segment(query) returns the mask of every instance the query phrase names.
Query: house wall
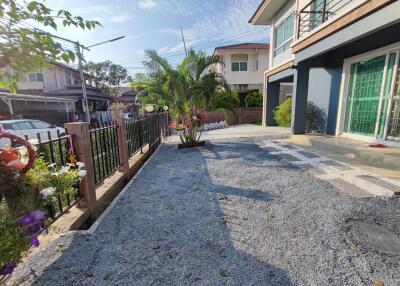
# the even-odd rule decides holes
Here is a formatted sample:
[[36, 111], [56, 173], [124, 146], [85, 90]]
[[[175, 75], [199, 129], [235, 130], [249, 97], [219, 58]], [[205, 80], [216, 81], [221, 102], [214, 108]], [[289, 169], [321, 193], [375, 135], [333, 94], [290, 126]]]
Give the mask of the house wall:
[[288, 0], [277, 12], [274, 16], [272, 20], [271, 27], [271, 40], [270, 59], [270, 63], [269, 69], [273, 68], [282, 64], [294, 58], [294, 56], [290, 48], [282, 53], [274, 57], [275, 41], [275, 28], [278, 24], [296, 10], [296, 0]]
[[[28, 79], [28, 73], [21, 75], [21, 80], [17, 82], [18, 88], [20, 90], [34, 90], [47, 92], [65, 89], [68, 87], [66, 80], [65, 74], [70, 74], [73, 80], [71, 85], [74, 85], [74, 80], [80, 82], [80, 76], [78, 72], [73, 72], [67, 69], [55, 65], [42, 71], [44, 80], [43, 82], [30, 82]], [[14, 73], [13, 69], [9, 67], [4, 67], [0, 70], [6, 71], [10, 73]]]
[[[249, 85], [250, 89], [252, 85], [255, 88], [262, 89], [263, 79], [263, 73], [268, 67], [268, 50], [265, 49], [261, 50], [245, 50], [233, 49], [231, 50], [219, 50], [215, 53], [223, 58], [223, 64], [219, 64], [214, 67], [214, 70], [223, 74], [225, 78], [230, 85]], [[247, 71], [237, 71], [233, 72], [231, 68], [231, 64], [232, 62], [231, 58], [232, 54], [248, 54], [248, 64]], [[258, 62], [258, 70], [257, 67], [257, 60]]]
[[[327, 116], [327, 133], [333, 135], [341, 135], [337, 125], [338, 119], [341, 115], [339, 104], [341, 89], [344, 83], [342, 81], [344, 60], [368, 52], [396, 43], [400, 43], [400, 34], [396, 31], [400, 31], [400, 22], [387, 27], [383, 26], [380, 30], [370, 33], [361, 38], [356, 38], [352, 41], [335, 49], [327, 51], [323, 54], [309, 58], [298, 63], [297, 74], [295, 82], [293, 109], [295, 117], [294, 124], [294, 133], [297, 134], [304, 132], [302, 124], [305, 113], [304, 104], [309, 99], [321, 107], [326, 108]], [[347, 94], [347, 90], [343, 90], [343, 93]]]

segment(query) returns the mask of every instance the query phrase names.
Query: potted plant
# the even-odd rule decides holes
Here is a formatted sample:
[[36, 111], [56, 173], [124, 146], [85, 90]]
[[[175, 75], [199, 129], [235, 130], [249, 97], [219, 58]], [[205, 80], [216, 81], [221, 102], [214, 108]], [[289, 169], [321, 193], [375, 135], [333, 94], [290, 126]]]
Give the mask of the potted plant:
[[202, 133], [202, 127], [206, 120], [207, 116], [206, 111], [194, 108], [191, 108], [184, 116], [182, 120], [182, 124], [178, 125], [176, 129], [179, 133], [180, 139], [182, 143], [178, 145], [178, 149], [196, 147], [200, 146], [204, 146], [206, 142], [204, 141], [199, 141]]

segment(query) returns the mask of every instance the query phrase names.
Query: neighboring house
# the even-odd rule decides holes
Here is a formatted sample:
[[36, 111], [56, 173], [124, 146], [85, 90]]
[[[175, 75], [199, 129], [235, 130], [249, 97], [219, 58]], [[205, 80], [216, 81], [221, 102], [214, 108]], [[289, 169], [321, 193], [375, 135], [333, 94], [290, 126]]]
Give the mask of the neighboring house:
[[378, 0], [314, 0], [310, 1], [298, 0], [263, 0], [250, 20], [253, 25], [271, 25], [271, 36], [270, 67], [265, 73], [264, 107], [263, 118], [264, 125], [275, 125], [272, 110], [279, 104], [280, 83], [293, 82], [292, 134], [301, 134], [305, 132], [306, 112], [307, 101], [312, 101], [326, 111], [327, 121], [326, 133], [337, 136], [341, 135], [373, 141], [384, 141], [389, 144], [394, 141], [400, 141], [400, 80], [399, 67], [400, 37], [400, 1]]
[[129, 87], [120, 87], [118, 91], [119, 95], [120, 96], [113, 97], [112, 101], [116, 103], [120, 103], [126, 105], [127, 107], [127, 112], [128, 112], [130, 116], [136, 116], [138, 112], [140, 106], [141, 105], [137, 103], [137, 92], [133, 89]]
[[258, 91], [262, 93], [263, 87], [263, 73], [268, 67], [268, 61], [269, 45], [261, 43], [244, 43], [242, 44], [238, 44], [226, 46], [216, 47], [214, 51], [214, 55], [219, 56], [223, 62], [210, 67], [210, 71], [214, 71], [223, 74], [230, 87], [237, 89], [239, 96], [243, 97], [252, 91]]
[[[74, 107], [72, 112], [70, 108], [69, 113], [73, 112], [77, 118], [71, 115], [69, 120], [83, 119], [83, 103], [82, 105], [83, 96], [80, 75], [78, 70], [65, 64], [56, 62], [47, 68], [41, 71], [31, 72], [24, 74], [18, 74], [19, 79], [17, 83], [18, 89], [17, 93], [19, 94], [45, 96], [46, 97], [65, 98], [76, 102], [76, 108]], [[102, 92], [99, 88], [88, 85], [86, 87], [89, 107], [91, 112], [107, 110], [110, 99], [110, 97]], [[50, 111], [54, 111], [52, 117], [57, 118], [59, 110], [48, 110], [46, 105], [43, 103], [39, 106], [37, 106], [37, 112], [32, 113], [27, 110], [23, 112], [24, 116], [35, 116], [44, 120], [43, 116], [48, 117]], [[6, 67], [1, 69], [13, 74], [13, 69]], [[89, 76], [85, 73], [85, 78]], [[37, 114], [45, 112], [47, 114]], [[60, 121], [58, 118], [56, 121]]]

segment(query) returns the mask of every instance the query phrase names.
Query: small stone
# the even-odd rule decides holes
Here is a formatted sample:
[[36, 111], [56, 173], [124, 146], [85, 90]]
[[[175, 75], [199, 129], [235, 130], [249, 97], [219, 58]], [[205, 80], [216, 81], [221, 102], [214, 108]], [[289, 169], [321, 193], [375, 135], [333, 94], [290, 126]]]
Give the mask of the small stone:
[[193, 284], [194, 283], [198, 281], [202, 280], [202, 278], [195, 276], [197, 277], [193, 277], [192, 280]]
[[160, 249], [161, 246], [158, 244], [153, 246], [153, 250], [157, 250]]
[[377, 286], [384, 286], [384, 283], [382, 281], [378, 279], [379, 280], [376, 280], [374, 285]]

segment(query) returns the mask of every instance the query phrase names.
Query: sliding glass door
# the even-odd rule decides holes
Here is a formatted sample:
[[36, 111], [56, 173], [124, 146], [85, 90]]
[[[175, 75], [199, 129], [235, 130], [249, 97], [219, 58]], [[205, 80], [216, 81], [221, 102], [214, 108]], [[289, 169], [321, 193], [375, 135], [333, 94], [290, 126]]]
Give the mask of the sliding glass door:
[[377, 138], [397, 140], [400, 135], [400, 76], [397, 71], [398, 67], [398, 52], [391, 52], [383, 55], [374, 57], [367, 60], [353, 63], [350, 68], [350, 73], [346, 101], [346, 112], [345, 117], [344, 132]]
[[400, 69], [398, 68], [397, 67], [396, 81], [395, 79], [394, 87], [394, 91], [392, 95], [391, 100], [388, 124], [387, 137], [387, 139], [393, 140], [400, 141]]

